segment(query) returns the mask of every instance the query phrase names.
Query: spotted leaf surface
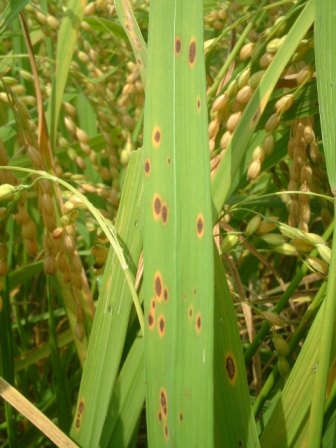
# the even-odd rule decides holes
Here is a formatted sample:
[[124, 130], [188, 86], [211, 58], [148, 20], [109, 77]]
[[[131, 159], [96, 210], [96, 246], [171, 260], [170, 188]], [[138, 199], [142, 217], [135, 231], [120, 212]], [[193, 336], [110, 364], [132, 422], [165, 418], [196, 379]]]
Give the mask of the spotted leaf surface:
[[213, 427], [213, 334], [214, 280], [209, 155], [207, 132], [207, 117], [203, 47], [202, 1], [186, 1], [176, 0], [168, 2], [157, 0], [151, 2], [149, 31], [144, 140], [144, 277], [145, 299], [145, 359], [147, 379], [147, 417], [149, 442], [151, 446], [213, 446], [213, 431], [204, 429]]

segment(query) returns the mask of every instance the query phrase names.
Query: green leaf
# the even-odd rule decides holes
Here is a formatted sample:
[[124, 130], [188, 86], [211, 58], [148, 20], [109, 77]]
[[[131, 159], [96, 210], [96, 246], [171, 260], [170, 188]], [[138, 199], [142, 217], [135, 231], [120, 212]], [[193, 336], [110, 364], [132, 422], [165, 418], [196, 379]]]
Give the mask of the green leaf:
[[30, 0], [9, 0], [0, 16], [0, 35], [5, 29], [5, 28], [9, 26], [18, 16], [23, 9], [27, 4]]
[[[105, 420], [114, 391], [115, 383], [120, 367], [120, 362], [123, 351], [132, 302], [132, 297], [128, 288], [124, 273], [111, 247], [106, 264], [96, 312], [89, 341], [87, 360], [84, 367], [74, 420], [71, 431], [72, 437], [83, 447], [89, 447], [98, 446]], [[123, 244], [131, 271], [135, 277], [137, 261], [140, 255], [142, 241], [141, 228], [141, 210], [139, 206], [141, 199], [141, 177], [142, 155], [139, 150], [131, 158], [128, 168], [116, 223], [118, 235]], [[84, 402], [84, 409], [79, 413], [83, 406]]]
[[146, 77], [147, 55], [147, 47], [138, 24], [134, 15], [131, 2], [128, 0], [116, 0], [115, 4], [119, 19], [128, 37], [130, 43], [132, 47], [133, 51], [139, 70], [143, 84], [146, 85]]
[[322, 2], [316, 2], [315, 39], [317, 83], [322, 136], [327, 171], [330, 183], [334, 196], [336, 196], [336, 129], [335, 125], [336, 107], [336, 61], [334, 53], [334, 49], [336, 44], [336, 35], [335, 31], [336, 21], [336, 3], [332, 0], [326, 0]]
[[146, 381], [147, 385], [146, 406], [149, 444], [155, 447], [168, 446], [214, 446], [214, 420], [213, 353], [214, 280], [212, 226], [205, 84], [205, 73], [203, 49], [203, 18], [202, 1], [178, 0], [170, 2], [158, 0], [151, 2], [150, 11], [144, 138], [145, 159], [144, 202], [144, 244], [145, 342]]

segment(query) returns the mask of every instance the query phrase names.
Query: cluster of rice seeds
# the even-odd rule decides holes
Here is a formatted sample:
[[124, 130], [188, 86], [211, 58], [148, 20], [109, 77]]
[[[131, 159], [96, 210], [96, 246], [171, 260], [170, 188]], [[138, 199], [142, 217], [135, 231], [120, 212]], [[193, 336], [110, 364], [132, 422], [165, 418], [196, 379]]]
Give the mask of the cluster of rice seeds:
[[297, 227], [303, 231], [308, 232], [311, 213], [309, 202], [310, 198], [308, 194], [312, 188], [312, 176], [313, 172], [308, 154], [308, 150], [312, 142], [313, 146], [316, 144], [314, 133], [312, 127], [312, 120], [310, 118], [297, 120], [293, 123], [292, 130], [292, 134], [288, 144], [288, 151], [290, 162], [289, 170], [290, 176], [288, 187], [288, 191], [299, 191], [306, 194], [289, 195], [287, 203], [288, 213], [288, 224], [293, 227]]
[[229, 4], [223, 3], [217, 6], [217, 8], [212, 10], [206, 15], [204, 19], [206, 27], [219, 31], [223, 29], [227, 20], [228, 14], [228, 8]]
[[[21, 194], [21, 195], [16, 206], [16, 210], [14, 216], [15, 220], [19, 225], [21, 229], [22, 235], [27, 252], [30, 257], [35, 257], [38, 251], [37, 236], [37, 231], [36, 226], [34, 222], [30, 216], [27, 211], [26, 202], [26, 198], [25, 194]], [[18, 185], [18, 180], [11, 172], [7, 171], [0, 171], [0, 183], [3, 184]], [[8, 165], [8, 156], [6, 152], [5, 147], [2, 141], [0, 141], [0, 164], [4, 166]], [[3, 265], [2, 272], [5, 272], [4, 264]], [[5, 264], [5, 259], [2, 259], [3, 263]], [[5, 250], [1, 252], [5, 255]]]
[[[278, 222], [276, 217], [263, 218], [259, 215], [255, 215], [248, 223], [245, 230], [246, 238], [257, 236], [261, 238], [265, 243], [269, 245], [272, 252], [276, 252], [283, 255], [290, 256], [300, 256], [305, 258], [307, 264], [312, 271], [323, 277], [328, 273], [329, 266], [331, 255], [331, 250], [326, 241], [320, 235], [302, 230], [295, 227], [289, 226]], [[310, 253], [315, 247], [318, 252], [318, 256], [311, 256]], [[232, 242], [235, 241], [232, 236]]]
[[[144, 103], [144, 91], [140, 76], [139, 70], [137, 65], [134, 62], [130, 61], [127, 64], [128, 74], [126, 78], [126, 81], [122, 89], [121, 94], [118, 99], [118, 106], [121, 108], [125, 108], [128, 106], [136, 104], [138, 107], [142, 107]], [[135, 120], [131, 121], [129, 116], [124, 123], [128, 128], [132, 128], [134, 125], [134, 121]], [[121, 113], [123, 111], [127, 113], [127, 109], [120, 109]]]
[[[102, 39], [110, 39], [111, 35], [107, 33], [102, 33], [92, 28], [84, 19], [89, 16], [108, 17], [115, 14], [114, 1], [99, 1], [91, 2], [86, 6], [82, 23], [83, 32], [79, 35], [78, 44], [71, 66], [71, 77], [69, 81], [75, 81], [92, 103], [97, 113], [97, 126], [101, 131], [107, 146], [98, 157], [88, 143], [88, 136], [85, 131], [76, 125], [76, 110], [70, 102], [64, 104], [64, 123], [70, 135], [70, 140], [78, 141], [83, 154], [78, 154], [74, 151], [68, 150], [68, 154], [76, 164], [79, 170], [86, 170], [86, 156], [90, 159], [94, 169], [98, 172], [104, 182], [112, 183], [112, 187], [108, 196], [109, 210], [113, 215], [119, 203], [119, 172], [121, 165], [126, 165], [131, 151], [129, 136], [140, 116], [144, 101], [144, 92], [136, 64], [129, 61], [129, 50], [123, 41], [118, 48], [118, 57], [120, 61], [124, 60], [129, 72], [125, 82], [121, 71], [112, 77], [104, 75], [111, 70], [110, 60], [115, 57], [115, 51], [106, 46], [95, 44]], [[42, 28], [53, 21], [55, 25], [49, 25], [56, 30], [56, 23], [59, 10], [53, 4], [48, 5], [49, 14], [42, 12], [37, 3], [26, 7], [27, 17], [32, 29], [37, 26]], [[50, 68], [48, 63], [42, 59], [38, 61], [41, 75], [41, 85], [44, 96], [49, 96], [51, 91], [50, 76]], [[126, 145], [119, 156], [120, 140], [113, 143], [111, 137], [111, 130], [119, 125], [124, 129], [123, 136]], [[60, 136], [58, 140], [59, 146], [69, 148], [69, 143], [67, 138]], [[57, 169], [57, 175], [62, 175], [61, 165], [56, 163]], [[99, 191], [106, 196], [106, 187]], [[91, 82], [91, 79], [99, 79], [99, 82]], [[83, 67], [85, 67], [85, 76], [83, 76]], [[54, 33], [49, 36], [54, 39]]]
[[[26, 106], [27, 107], [36, 107], [36, 99], [34, 96], [28, 95], [25, 86], [19, 82], [19, 78], [15, 78], [11, 76], [4, 76], [1, 78], [2, 82], [0, 85], [0, 101], [7, 104], [9, 100], [6, 91], [4, 91], [3, 83], [10, 90], [12, 94], [16, 96], [18, 102], [23, 103], [22, 107]], [[21, 76], [21, 71], [20, 74]]]
[[231, 140], [234, 131], [248, 102], [252, 96], [254, 90], [249, 83], [250, 77], [250, 69], [248, 68], [240, 73], [238, 77], [231, 81], [226, 91], [218, 96], [215, 99], [211, 108], [211, 120], [209, 124], [209, 129], [210, 151], [214, 151], [216, 144], [216, 139], [218, 138], [218, 134], [221, 134], [220, 142], [220, 146], [223, 152], [227, 148]]
[[49, 13], [44, 13], [40, 8], [40, 6], [37, 1], [35, 4], [31, 3], [25, 6], [25, 11], [28, 15], [27, 20], [29, 28], [34, 27], [37, 23], [39, 26], [39, 28], [46, 37], [56, 37], [56, 33], [59, 28], [60, 23], [56, 15], [58, 10], [56, 6], [51, 4], [48, 5]]

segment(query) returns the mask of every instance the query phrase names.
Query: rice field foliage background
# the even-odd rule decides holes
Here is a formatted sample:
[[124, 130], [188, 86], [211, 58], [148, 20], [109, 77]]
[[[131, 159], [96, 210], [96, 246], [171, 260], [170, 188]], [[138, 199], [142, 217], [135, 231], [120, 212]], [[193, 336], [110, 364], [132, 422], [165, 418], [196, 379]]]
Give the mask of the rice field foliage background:
[[[0, 446], [59, 446], [191, 446], [334, 447], [336, 442], [335, 259], [333, 238], [335, 178], [334, 80], [336, 63], [333, 53], [336, 10], [334, 2], [292, 1], [171, 1], [107, 0], [62, 2], [38, 0], [2, 2], [0, 22], [0, 381]], [[38, 417], [36, 407], [48, 418]]]

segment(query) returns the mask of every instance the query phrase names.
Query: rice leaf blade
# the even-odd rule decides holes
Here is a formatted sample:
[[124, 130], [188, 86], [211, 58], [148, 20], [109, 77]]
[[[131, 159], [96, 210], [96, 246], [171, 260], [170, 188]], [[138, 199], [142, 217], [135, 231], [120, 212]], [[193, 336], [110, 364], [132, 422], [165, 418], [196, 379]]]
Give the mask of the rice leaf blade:
[[150, 15], [145, 113], [144, 147], [145, 151], [144, 210], [144, 249], [145, 337], [145, 355], [147, 390], [146, 403], [149, 446], [213, 446], [214, 438], [213, 431], [204, 431], [203, 428], [213, 428], [213, 311], [214, 304], [213, 287], [213, 257], [207, 117], [205, 90], [205, 75], [203, 53], [203, 14], [201, 1], [177, 1], [168, 2], [160, 0], [151, 3]]

